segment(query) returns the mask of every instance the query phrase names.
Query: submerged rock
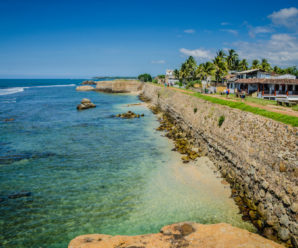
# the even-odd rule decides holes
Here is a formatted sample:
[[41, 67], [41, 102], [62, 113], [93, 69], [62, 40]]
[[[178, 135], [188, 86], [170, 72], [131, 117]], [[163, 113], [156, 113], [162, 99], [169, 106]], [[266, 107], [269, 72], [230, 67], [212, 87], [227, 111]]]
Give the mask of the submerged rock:
[[77, 107], [78, 110], [82, 110], [96, 107], [96, 105], [91, 102], [90, 99], [84, 98], [83, 100], [82, 98], [81, 105], [80, 103]]
[[206, 225], [194, 223], [178, 223], [163, 227], [159, 233], [134, 236], [119, 236], [121, 235], [114, 236], [102, 234], [91, 234], [79, 236], [72, 240], [69, 244], [68, 248], [113, 248], [117, 247], [130, 248], [150, 248], [154, 247], [163, 248], [174, 248], [183, 247], [196, 248], [200, 247], [205, 248], [225, 247], [242, 248], [260, 247], [273, 248], [282, 248], [283, 246], [258, 235], [242, 229], [223, 223], [210, 225]]
[[9, 199], [14, 199], [18, 198], [31, 196], [33, 194], [30, 192], [19, 192], [9, 195], [8, 196]]
[[128, 112], [120, 114], [117, 114], [115, 117], [127, 119], [135, 118], [139, 118], [144, 116], [144, 114], [137, 114], [131, 111], [128, 111]]

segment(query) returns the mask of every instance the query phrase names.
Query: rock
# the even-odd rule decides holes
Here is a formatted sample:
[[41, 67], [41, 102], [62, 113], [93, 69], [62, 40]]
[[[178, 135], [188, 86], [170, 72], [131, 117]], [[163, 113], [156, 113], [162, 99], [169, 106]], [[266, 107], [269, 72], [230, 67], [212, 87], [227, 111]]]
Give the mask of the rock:
[[92, 80], [85, 80], [87, 81], [83, 81], [82, 84], [83, 85], [97, 85], [95, 84], [97, 83]]
[[181, 228], [181, 234], [184, 236], [186, 236], [190, 234], [195, 231], [191, 224], [186, 223], [182, 225]]
[[279, 166], [280, 172], [286, 172], [286, 167], [283, 161], [281, 161]]
[[118, 114], [114, 117], [118, 117], [123, 118], [125, 119], [138, 118], [145, 116], [143, 115], [145, 114], [139, 115], [141, 114], [137, 114], [131, 111], [127, 111], [126, 113]]
[[296, 202], [292, 204], [290, 208], [292, 212], [297, 213], [298, 211], [298, 203]]
[[95, 108], [96, 106], [96, 105], [92, 103], [89, 99], [85, 98], [83, 100], [82, 98], [81, 105], [80, 103], [77, 107], [78, 110], [82, 110], [91, 108]]
[[287, 215], [285, 214], [281, 216], [280, 220], [280, 224], [284, 225], [286, 227], [290, 226], [289, 225], [289, 219]]
[[[114, 236], [101, 234], [91, 234], [79, 236], [74, 239], [69, 243], [68, 248], [113, 248], [117, 247], [130, 248], [152, 248], [181, 247], [196, 248], [200, 247], [205, 248], [226, 247], [240, 248], [262, 247], [271, 248], [282, 248], [283, 246], [279, 244], [260, 236], [260, 235], [243, 230], [224, 223], [208, 225], [204, 225], [195, 223], [178, 223], [163, 227], [159, 233], [134, 236], [122, 236], [118, 235]], [[270, 234], [270, 229], [267, 233]]]
[[286, 241], [290, 238], [290, 234], [288, 229], [284, 227], [280, 227], [278, 231], [278, 235], [281, 240]]
[[30, 192], [17, 192], [17, 193], [9, 195], [8, 198], [10, 199], [14, 199], [24, 197], [30, 196], [33, 194]]
[[3, 120], [6, 122], [10, 122], [16, 120], [13, 118], [8, 118]]
[[76, 90], [79, 91], [93, 91], [94, 89], [94, 87], [87, 85], [83, 85], [85, 86], [80, 86], [76, 87]]

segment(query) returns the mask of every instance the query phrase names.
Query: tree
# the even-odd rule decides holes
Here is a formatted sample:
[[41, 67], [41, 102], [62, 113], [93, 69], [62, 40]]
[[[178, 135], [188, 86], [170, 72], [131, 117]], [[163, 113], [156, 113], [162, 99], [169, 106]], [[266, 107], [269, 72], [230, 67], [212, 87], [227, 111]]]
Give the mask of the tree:
[[234, 49], [230, 49], [229, 51], [228, 49], [228, 55], [226, 59], [229, 71], [230, 70], [237, 70], [236, 66], [235, 64], [238, 59], [239, 56], [238, 55]]
[[264, 60], [263, 58], [260, 66], [260, 70], [261, 68], [262, 70], [267, 72], [271, 71], [271, 67], [267, 60], [267, 59], [264, 58]]
[[177, 69], [175, 69], [174, 72], [173, 72], [176, 79], [179, 79], [179, 70]]
[[152, 82], [152, 78], [150, 74], [144, 73], [146, 74], [142, 74], [138, 76], [138, 79], [143, 82]]
[[221, 57], [219, 58], [224, 59], [226, 56], [225, 52], [221, 49], [219, 50], [218, 50], [216, 55], [218, 56], [216, 57]]
[[283, 72], [283, 70], [277, 66], [274, 66], [273, 71], [274, 72], [278, 74], [282, 74]]
[[207, 79], [208, 76], [213, 76], [215, 72], [215, 68], [214, 64], [208, 61], [208, 62], [200, 64], [197, 68], [196, 71], [196, 78], [201, 79], [199, 80], [203, 80]]
[[222, 57], [218, 55], [218, 56], [214, 58], [213, 63], [215, 67], [215, 76], [216, 82], [217, 82], [221, 81], [224, 76], [227, 75], [228, 71], [228, 67], [226, 62]]
[[242, 72], [243, 71], [248, 69], [248, 63], [246, 59], [244, 59], [240, 61], [239, 64], [239, 68]]
[[251, 69], [259, 69], [260, 68], [260, 64], [259, 60], [255, 59], [252, 61], [252, 64]]
[[193, 81], [195, 78], [195, 73], [197, 66], [196, 62], [192, 56], [190, 56], [182, 65], [180, 71], [180, 76], [182, 79], [188, 81], [186, 82]]

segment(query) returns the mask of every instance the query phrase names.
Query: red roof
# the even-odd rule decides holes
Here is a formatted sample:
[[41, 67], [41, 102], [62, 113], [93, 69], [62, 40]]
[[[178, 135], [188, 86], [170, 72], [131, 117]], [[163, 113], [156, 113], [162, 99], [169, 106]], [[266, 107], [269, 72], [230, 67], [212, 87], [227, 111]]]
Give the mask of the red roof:
[[250, 78], [248, 79], [237, 79], [235, 83], [252, 84], [283, 84], [298, 85], [298, 79], [275, 79], [257, 78]]

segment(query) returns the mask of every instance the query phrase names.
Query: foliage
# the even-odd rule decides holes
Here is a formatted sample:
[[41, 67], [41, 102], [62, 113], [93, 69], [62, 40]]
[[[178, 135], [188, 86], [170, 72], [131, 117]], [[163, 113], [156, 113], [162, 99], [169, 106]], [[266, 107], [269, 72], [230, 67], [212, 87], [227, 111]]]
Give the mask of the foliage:
[[196, 107], [193, 109], [194, 113], [198, 112], [197, 111], [197, 108]]
[[272, 112], [256, 107], [251, 106], [246, 104], [242, 102], [234, 102], [209, 96], [204, 95], [197, 93], [193, 95], [204, 100], [218, 104], [227, 106], [249, 112], [269, 118], [270, 118], [277, 121], [297, 127], [298, 125], [298, 117]]
[[138, 76], [138, 79], [143, 82], [152, 82], [152, 78], [150, 74], [144, 73], [146, 74], [142, 74]]
[[221, 127], [225, 119], [225, 116], [223, 115], [221, 116], [220, 117], [218, 121], [218, 126]]
[[298, 78], [298, 69], [294, 66], [282, 69], [277, 66], [272, 67], [266, 58], [262, 59], [261, 62], [257, 59], [253, 60], [250, 68], [248, 62], [245, 58], [240, 61], [239, 56], [234, 49], [230, 49], [227, 54], [222, 50], [218, 50], [215, 57], [212, 61], [208, 61], [204, 63], [197, 65], [195, 59], [191, 56], [181, 65], [180, 69], [175, 69], [174, 72], [175, 77], [180, 80], [183, 84], [188, 85], [191, 81], [198, 80], [206, 80], [210, 76], [216, 80], [216, 82], [221, 82], [230, 70], [242, 71], [250, 69], [261, 69], [267, 72], [274, 72], [278, 74], [290, 74], [294, 75]]
[[157, 79], [153, 79], [152, 82], [153, 83], [157, 84], [158, 82], [158, 80]]
[[161, 79], [165, 79], [165, 75], [158, 75], [157, 77]]

